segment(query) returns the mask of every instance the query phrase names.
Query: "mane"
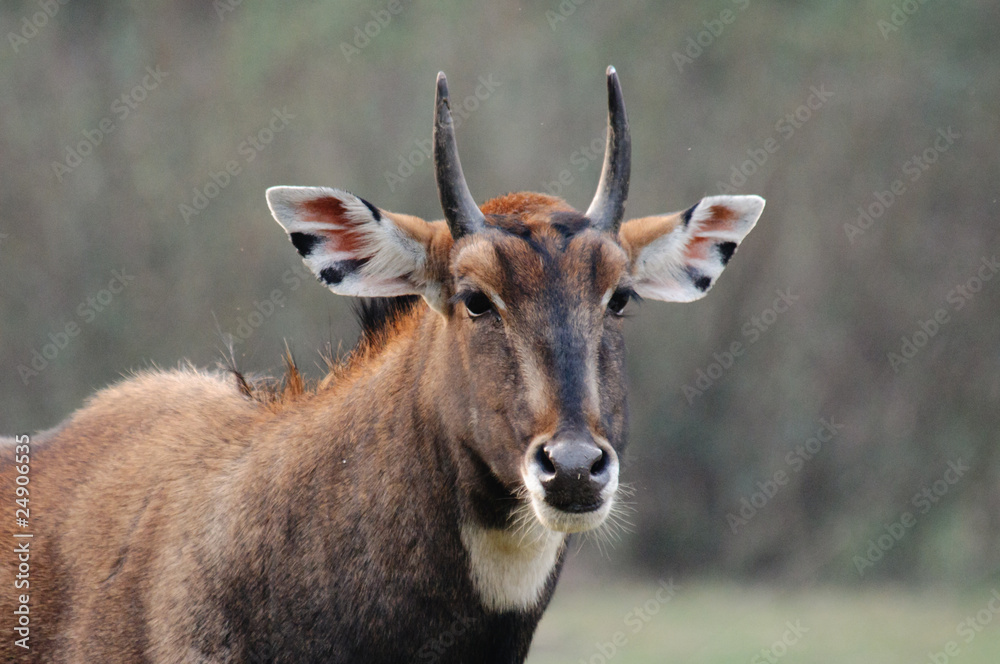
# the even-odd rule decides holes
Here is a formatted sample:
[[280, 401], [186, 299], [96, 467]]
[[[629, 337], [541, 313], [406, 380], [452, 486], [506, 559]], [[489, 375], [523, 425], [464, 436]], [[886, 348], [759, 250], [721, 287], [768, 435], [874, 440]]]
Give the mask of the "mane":
[[381, 347], [394, 330], [397, 322], [412, 312], [421, 298], [416, 294], [396, 297], [360, 298], [353, 308], [355, 315], [361, 329], [358, 347], [364, 344]]
[[234, 378], [238, 390], [243, 396], [276, 412], [288, 403], [304, 395], [318, 393], [335, 384], [339, 378], [378, 355], [399, 332], [401, 324], [408, 319], [419, 309], [420, 297], [415, 295], [375, 298], [362, 298], [352, 307], [361, 332], [357, 344], [347, 353], [334, 352], [332, 342], [319, 351], [327, 373], [317, 381], [307, 380], [300, 371], [293, 354], [287, 345], [282, 358], [285, 369], [281, 377], [244, 373], [238, 366], [231, 345], [223, 362], [224, 369]]

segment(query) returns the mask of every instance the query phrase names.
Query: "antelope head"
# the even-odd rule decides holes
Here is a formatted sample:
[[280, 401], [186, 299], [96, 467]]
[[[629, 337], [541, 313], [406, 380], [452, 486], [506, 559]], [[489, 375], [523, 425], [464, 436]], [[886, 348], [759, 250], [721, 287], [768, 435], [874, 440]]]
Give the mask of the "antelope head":
[[478, 206], [468, 189], [458, 155], [444, 74], [438, 75], [434, 122], [434, 164], [444, 220], [432, 222], [382, 209], [344, 190], [316, 187], [273, 187], [266, 192], [270, 209], [314, 274], [336, 294], [371, 297], [421, 296], [426, 303], [419, 326], [424, 336], [427, 370], [414, 379], [434, 411], [439, 433], [451, 442], [470, 510], [481, 526], [501, 528], [512, 518], [511, 497], [549, 531], [574, 532], [595, 528], [609, 516], [619, 487], [620, 456], [626, 443], [627, 425], [623, 316], [634, 299], [691, 302], [707, 294], [761, 213], [765, 201], [757, 196], [709, 196], [684, 211], [623, 221], [630, 177], [630, 129], [618, 77], [611, 67], [607, 74], [609, 117], [605, 158], [596, 194], [584, 214], [555, 197], [532, 193], [508, 194]]

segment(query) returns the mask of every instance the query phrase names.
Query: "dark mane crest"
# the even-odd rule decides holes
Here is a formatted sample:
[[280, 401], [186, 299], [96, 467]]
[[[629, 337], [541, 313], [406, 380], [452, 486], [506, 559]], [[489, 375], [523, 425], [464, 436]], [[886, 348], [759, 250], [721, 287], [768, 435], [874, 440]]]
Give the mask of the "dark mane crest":
[[415, 294], [395, 297], [369, 298], [362, 298], [352, 307], [361, 329], [360, 333], [359, 346], [373, 344], [377, 345], [393, 328], [396, 322], [411, 313], [421, 298]]
[[551, 215], [551, 227], [559, 233], [563, 238], [568, 239], [581, 232], [590, 228], [590, 220], [575, 211], [573, 212], [556, 212]]
[[287, 346], [282, 358], [285, 369], [281, 377], [246, 373], [238, 367], [236, 357], [230, 344], [220, 366], [232, 376], [240, 393], [245, 397], [273, 410], [278, 410], [289, 402], [300, 396], [318, 392], [331, 385], [347, 370], [353, 361], [361, 361], [378, 353], [384, 345], [392, 336], [397, 324], [413, 311], [421, 298], [415, 295], [383, 298], [362, 298], [354, 305], [353, 309], [361, 328], [358, 343], [350, 353], [341, 356], [339, 352], [335, 353], [331, 345], [321, 351], [320, 356], [327, 369], [326, 375], [317, 381], [307, 379], [302, 375], [290, 350]]

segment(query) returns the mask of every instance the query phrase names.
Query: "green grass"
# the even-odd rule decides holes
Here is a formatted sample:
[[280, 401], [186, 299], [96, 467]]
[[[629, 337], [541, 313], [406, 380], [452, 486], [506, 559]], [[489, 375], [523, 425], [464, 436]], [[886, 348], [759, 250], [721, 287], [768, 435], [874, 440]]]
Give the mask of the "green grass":
[[[566, 587], [559, 590], [540, 625], [528, 660], [529, 664], [601, 664], [605, 662], [628, 664], [775, 662], [858, 664], [946, 664], [997, 664], [1000, 660], [1000, 616], [988, 608], [992, 587], [961, 594], [944, 591], [911, 591], [892, 588], [864, 591], [848, 589], [775, 590], [763, 587], [677, 583], [675, 596], [661, 605], [656, 599], [657, 583]], [[761, 652], [786, 635], [789, 623], [803, 630], [796, 639], [789, 631], [787, 651], [778, 646], [770, 660]], [[978, 614], [985, 624], [978, 632], [957, 630], [960, 623]], [[949, 642], [953, 642], [951, 655], [944, 654]], [[649, 613], [637, 613], [648, 602]], [[994, 601], [993, 608], [1000, 609], [1000, 601]]]

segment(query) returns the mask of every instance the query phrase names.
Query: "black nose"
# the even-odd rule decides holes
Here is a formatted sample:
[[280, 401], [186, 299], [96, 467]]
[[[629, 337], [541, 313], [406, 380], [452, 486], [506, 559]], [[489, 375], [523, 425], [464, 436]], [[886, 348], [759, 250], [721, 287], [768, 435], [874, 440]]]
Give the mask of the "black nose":
[[539, 467], [539, 478], [545, 491], [545, 501], [555, 508], [570, 512], [587, 512], [598, 508], [602, 505], [601, 492], [611, 479], [610, 465], [607, 452], [593, 442], [574, 440], [559, 440], [548, 442], [537, 449], [535, 460]]

